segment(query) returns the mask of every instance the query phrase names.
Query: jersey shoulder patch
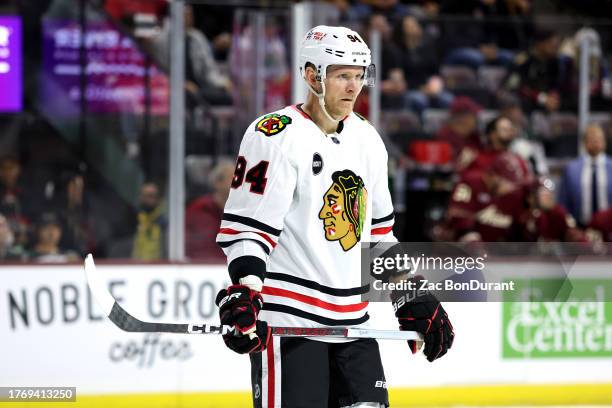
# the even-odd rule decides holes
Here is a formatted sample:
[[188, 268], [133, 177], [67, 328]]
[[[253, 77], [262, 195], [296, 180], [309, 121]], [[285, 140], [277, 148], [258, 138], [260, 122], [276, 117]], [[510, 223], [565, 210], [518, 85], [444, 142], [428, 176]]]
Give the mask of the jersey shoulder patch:
[[291, 117], [283, 113], [271, 113], [263, 116], [255, 123], [255, 132], [259, 132], [265, 136], [268, 137], [274, 136], [284, 131], [293, 121]]

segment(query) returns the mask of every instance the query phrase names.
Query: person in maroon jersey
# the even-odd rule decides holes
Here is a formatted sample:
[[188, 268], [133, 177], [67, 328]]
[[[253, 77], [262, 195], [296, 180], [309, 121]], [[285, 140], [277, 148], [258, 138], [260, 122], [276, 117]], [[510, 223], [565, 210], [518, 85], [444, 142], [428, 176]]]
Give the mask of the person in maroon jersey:
[[480, 136], [477, 125], [477, 115], [483, 108], [467, 96], [459, 96], [454, 99], [450, 107], [450, 117], [447, 123], [437, 131], [435, 138], [438, 140], [447, 142], [451, 145], [454, 159], [458, 158], [460, 153], [465, 146], [471, 146], [475, 149], [480, 148], [481, 144]]
[[586, 232], [590, 240], [596, 242], [612, 242], [612, 209], [606, 209], [608, 210], [597, 211], [592, 217]]
[[434, 232], [438, 240], [479, 241], [485, 242], [510, 241], [517, 239], [517, 222], [525, 205], [525, 182], [529, 180], [529, 175], [514, 155], [505, 153], [498, 156], [489, 171], [477, 171], [468, 173], [463, 176], [454, 188], [444, 222]]
[[530, 172], [529, 166], [521, 157], [510, 151], [510, 146], [517, 134], [517, 130], [511, 120], [503, 116], [497, 116], [488, 123], [485, 128], [486, 142], [485, 146], [468, 145], [463, 148], [457, 160], [456, 167], [457, 171], [462, 174], [473, 171], [483, 171], [489, 168], [500, 154], [511, 154], [516, 156], [516, 160], [526, 173]]
[[554, 185], [550, 179], [541, 179], [534, 183], [528, 197], [528, 207], [523, 213], [520, 218], [519, 223], [522, 241], [547, 241], [570, 242], [587, 242], [586, 235], [576, 226], [576, 222], [572, 216], [560, 205], [556, 201], [554, 190]]

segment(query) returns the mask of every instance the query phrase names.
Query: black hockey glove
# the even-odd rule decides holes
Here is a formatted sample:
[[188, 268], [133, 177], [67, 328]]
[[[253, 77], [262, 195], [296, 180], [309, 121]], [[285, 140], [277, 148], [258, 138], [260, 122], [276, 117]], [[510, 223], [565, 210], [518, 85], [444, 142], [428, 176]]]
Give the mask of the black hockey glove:
[[234, 332], [222, 336], [227, 347], [238, 353], [244, 354], [263, 351], [271, 337], [271, 331], [266, 322], [256, 320], [263, 305], [263, 300], [259, 292], [251, 290], [249, 287], [242, 285], [231, 285], [227, 289], [223, 289], [217, 294], [216, 303], [219, 309], [220, 320], [222, 325], [234, 326]]
[[260, 352], [265, 350], [271, 338], [271, 330], [265, 321], [260, 321], [256, 321], [255, 330], [249, 334], [233, 333], [226, 334], [222, 336], [226, 346], [235, 352], [241, 354], [247, 354]]
[[[391, 294], [395, 314], [399, 321], [401, 330], [419, 332], [423, 334], [425, 344], [424, 353], [429, 361], [432, 362], [438, 358], [442, 357], [451, 348], [454, 338], [454, 334], [453, 327], [444, 309], [434, 295], [428, 292], [422, 291], [395, 291]], [[417, 353], [417, 342], [409, 339], [408, 344], [413, 354]], [[418, 281], [420, 278], [414, 278]]]

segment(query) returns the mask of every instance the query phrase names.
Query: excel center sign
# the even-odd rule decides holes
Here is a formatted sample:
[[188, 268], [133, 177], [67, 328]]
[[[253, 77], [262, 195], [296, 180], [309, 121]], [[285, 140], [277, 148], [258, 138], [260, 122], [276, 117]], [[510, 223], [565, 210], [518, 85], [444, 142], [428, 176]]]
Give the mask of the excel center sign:
[[[552, 302], [525, 301], [521, 302], [504, 302], [502, 312], [503, 343], [502, 358], [569, 358], [592, 357], [612, 357], [612, 302], [606, 301], [612, 293], [612, 279], [573, 279], [571, 288], [572, 296], [564, 301]], [[531, 299], [536, 298], [551, 286], [551, 280], [530, 280], [529, 287], [524, 289], [532, 294]]]

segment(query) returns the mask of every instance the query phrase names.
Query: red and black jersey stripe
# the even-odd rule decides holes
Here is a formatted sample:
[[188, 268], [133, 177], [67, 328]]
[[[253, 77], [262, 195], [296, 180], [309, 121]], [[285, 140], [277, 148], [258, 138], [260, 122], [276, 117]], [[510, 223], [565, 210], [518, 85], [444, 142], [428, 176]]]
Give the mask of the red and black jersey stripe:
[[238, 223], [246, 226], [254, 228], [266, 233], [274, 236], [279, 237], [282, 230], [274, 228], [264, 223], [252, 218], [229, 213], [224, 213], [221, 220], [228, 221]]
[[335, 296], [345, 297], [348, 296], [361, 295], [367, 293], [369, 290], [369, 285], [352, 288], [337, 288], [326, 286], [314, 281], [287, 274], [274, 272], [267, 272], [266, 277], [267, 279], [283, 281], [296, 284], [304, 287]]
[[261, 293], [265, 295], [278, 296], [297, 300], [303, 303], [325, 309], [336, 312], [353, 312], [362, 310], [366, 308], [368, 304], [367, 302], [362, 302], [351, 304], [335, 304], [318, 298], [294, 291], [270, 286], [264, 286]]
[[360, 295], [367, 293], [369, 289], [369, 285], [350, 288], [339, 288], [327, 286], [315, 281], [288, 274], [275, 272], [267, 272], [265, 283], [262, 292], [264, 299], [264, 305], [263, 310], [287, 314], [328, 326], [349, 326], [362, 324], [368, 320], [370, 316], [365, 311], [369, 303], [361, 301]]
[[372, 226], [383, 223], [387, 221], [391, 221], [394, 220], [394, 214], [393, 212], [388, 215], [380, 218], [372, 218]]
[[372, 224], [371, 235], [383, 235], [387, 234], [391, 232], [394, 224], [394, 214], [393, 212], [388, 215], [380, 218], [372, 218]]
[[355, 326], [367, 322], [371, 316], [366, 312], [361, 317], [350, 319], [335, 319], [323, 316], [318, 314], [307, 312], [303, 310], [285, 305], [278, 304], [270, 302], [265, 302], [262, 309], [266, 311], [279, 312], [288, 314], [313, 321], [326, 326]]
[[258, 220], [252, 218], [229, 213], [224, 213], [222, 217], [222, 221], [217, 238], [217, 242], [222, 248], [226, 248], [240, 241], [249, 240], [257, 242], [268, 255], [274, 249], [277, 244], [280, 234], [282, 230], [273, 227]]
[[245, 241], [252, 241], [256, 243], [261, 246], [264, 252], [268, 255], [270, 254], [270, 248], [258, 240], [252, 239], [242, 238], [244, 239], [238, 239], [226, 241], [221, 241], [217, 240], [217, 244], [222, 248], [226, 248], [238, 242]]

